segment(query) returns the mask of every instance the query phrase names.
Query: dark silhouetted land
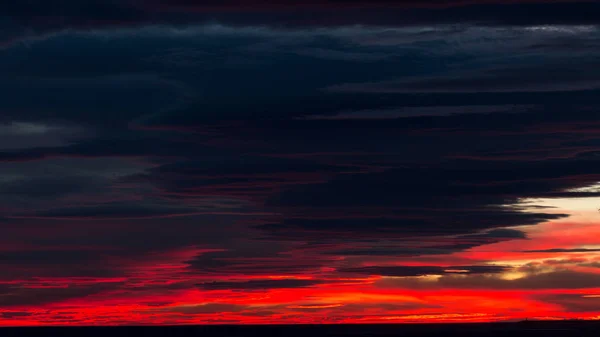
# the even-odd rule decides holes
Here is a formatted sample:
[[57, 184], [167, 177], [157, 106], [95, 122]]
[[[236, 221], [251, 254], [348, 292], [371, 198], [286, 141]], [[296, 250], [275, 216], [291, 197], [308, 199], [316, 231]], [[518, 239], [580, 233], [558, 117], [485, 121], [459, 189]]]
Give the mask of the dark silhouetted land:
[[390, 324], [368, 325], [285, 325], [253, 326], [249, 325], [175, 326], [139, 326], [117, 327], [45, 327], [23, 328], [0, 328], [0, 336], [5, 337], [124, 337], [128, 336], [143, 337], [185, 337], [197, 336], [202, 337], [244, 337], [248, 336], [273, 337], [279, 336], [290, 337], [336, 337], [351, 336], [388, 337], [397, 336], [401, 337], [458, 336], [475, 336], [479, 337], [494, 336], [505, 336], [548, 337], [557, 336], [578, 337], [597, 336], [600, 326], [600, 321], [529, 321], [531, 322], [508, 323], [445, 324]]

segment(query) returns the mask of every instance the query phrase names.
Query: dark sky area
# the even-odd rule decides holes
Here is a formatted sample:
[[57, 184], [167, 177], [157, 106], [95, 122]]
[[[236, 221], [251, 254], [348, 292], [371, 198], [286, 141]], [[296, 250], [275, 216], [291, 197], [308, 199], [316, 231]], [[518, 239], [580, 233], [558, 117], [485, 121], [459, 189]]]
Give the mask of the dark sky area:
[[336, 0], [61, 0], [0, 0], [0, 325], [80, 325], [224, 323], [342, 323], [490, 321], [569, 317], [600, 318], [600, 23], [600, 1], [537, 0]]

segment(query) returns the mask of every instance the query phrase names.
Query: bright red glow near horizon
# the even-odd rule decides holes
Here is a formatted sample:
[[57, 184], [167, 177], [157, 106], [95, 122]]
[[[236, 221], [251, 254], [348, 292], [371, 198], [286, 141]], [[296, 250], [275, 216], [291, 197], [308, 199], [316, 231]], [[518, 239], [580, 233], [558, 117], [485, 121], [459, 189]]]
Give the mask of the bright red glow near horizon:
[[[413, 265], [419, 268], [441, 265], [501, 265], [510, 267], [498, 273], [476, 273], [468, 267], [443, 269], [442, 273], [410, 276], [350, 275], [328, 268], [302, 273], [246, 275], [240, 273], [233, 275], [195, 275], [190, 273], [186, 261], [198, 255], [220, 252], [214, 249], [188, 248], [154, 256], [154, 260], [122, 262], [123, 277], [48, 277], [2, 282], [2, 300], [6, 301], [22, 292], [30, 293], [32, 304], [23, 304], [2, 308], [2, 325], [13, 326], [45, 325], [150, 324], [238, 324], [303, 323], [482, 322], [533, 319], [600, 319], [600, 287], [599, 251], [565, 251], [580, 246], [593, 247], [593, 231], [598, 229], [593, 211], [578, 211], [567, 222], [563, 220], [551, 221], [526, 230], [530, 238], [488, 245], [449, 255], [433, 255], [424, 260], [409, 258], [389, 259], [385, 264], [391, 267]], [[381, 259], [364, 257], [359, 264], [366, 266], [381, 263]], [[331, 265], [343, 265], [347, 260], [340, 257], [330, 261]], [[52, 301], [53, 296], [82, 293], [56, 301]], [[48, 298], [48, 304], [34, 302]], [[549, 249], [564, 246], [563, 251]]]

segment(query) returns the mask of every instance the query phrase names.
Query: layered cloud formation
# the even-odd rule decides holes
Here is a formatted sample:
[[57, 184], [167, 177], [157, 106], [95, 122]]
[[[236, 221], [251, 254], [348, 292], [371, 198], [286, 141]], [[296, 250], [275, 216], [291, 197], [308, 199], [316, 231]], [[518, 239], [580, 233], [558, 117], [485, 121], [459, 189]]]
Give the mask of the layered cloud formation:
[[0, 325], [73, 324], [130, 324], [310, 322], [471, 321], [517, 320], [527, 317], [597, 317], [600, 288], [600, 228], [597, 224], [600, 91], [600, 5], [594, 1], [153, 1], [38, 1], [0, 2], [0, 187]]

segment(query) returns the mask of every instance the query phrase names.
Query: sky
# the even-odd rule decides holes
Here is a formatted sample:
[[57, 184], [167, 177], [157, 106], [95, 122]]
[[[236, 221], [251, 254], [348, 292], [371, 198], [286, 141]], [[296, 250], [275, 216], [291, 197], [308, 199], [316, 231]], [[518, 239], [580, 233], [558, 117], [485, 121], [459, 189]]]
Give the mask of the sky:
[[600, 317], [600, 2], [559, 0], [368, 0], [168, 0], [0, 1], [0, 326], [57, 325], [472, 322]]

